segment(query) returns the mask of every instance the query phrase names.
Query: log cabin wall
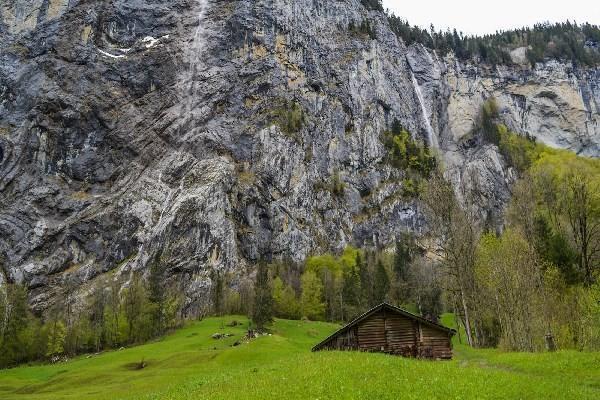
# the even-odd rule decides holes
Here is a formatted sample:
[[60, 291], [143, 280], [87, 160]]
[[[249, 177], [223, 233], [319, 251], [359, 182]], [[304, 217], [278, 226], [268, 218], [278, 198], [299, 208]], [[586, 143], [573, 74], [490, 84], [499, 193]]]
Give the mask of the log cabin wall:
[[363, 317], [356, 322], [345, 327], [319, 345], [317, 349], [336, 350], [354, 350], [378, 352], [382, 352], [410, 357], [416, 357], [438, 359], [452, 359], [451, 336], [453, 332], [446, 328], [429, 323], [419, 317], [411, 317], [411, 313], [399, 312], [390, 306], [390, 308], [382, 307]]

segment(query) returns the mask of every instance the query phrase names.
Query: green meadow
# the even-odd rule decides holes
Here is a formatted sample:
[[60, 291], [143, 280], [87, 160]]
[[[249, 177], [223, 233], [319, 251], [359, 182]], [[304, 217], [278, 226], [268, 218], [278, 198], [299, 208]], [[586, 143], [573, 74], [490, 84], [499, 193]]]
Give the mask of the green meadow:
[[[272, 334], [233, 346], [245, 334], [247, 318], [231, 316], [194, 322], [162, 339], [145, 345], [88, 356], [82, 356], [56, 365], [33, 365], [0, 371], [0, 399], [215, 399], [491, 399], [600, 399], [600, 353], [583, 353], [572, 351], [552, 353], [504, 353], [498, 350], [475, 350], [456, 343], [454, 360], [449, 362], [413, 360], [379, 354], [347, 352], [331, 352], [311, 353], [310, 348], [336, 329], [337, 325], [320, 322], [277, 320], [272, 329]], [[211, 337], [216, 332], [230, 333], [232, 337], [216, 340]], [[226, 326], [235, 319], [242, 324], [235, 327]], [[139, 368], [143, 360], [145, 367]]]

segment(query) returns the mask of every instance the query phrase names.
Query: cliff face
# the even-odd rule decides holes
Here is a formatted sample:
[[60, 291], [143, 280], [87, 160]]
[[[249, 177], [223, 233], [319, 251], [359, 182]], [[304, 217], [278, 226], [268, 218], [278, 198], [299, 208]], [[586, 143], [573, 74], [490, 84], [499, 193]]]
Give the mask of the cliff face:
[[[385, 164], [381, 133], [396, 119], [438, 151], [455, 183], [474, 172], [481, 182], [481, 208], [500, 216], [514, 176], [494, 147], [469, 138], [472, 122], [486, 97], [495, 96], [510, 127], [550, 144], [594, 156], [600, 156], [600, 70], [579, 70], [554, 62], [532, 69], [518, 67], [492, 69], [439, 58], [418, 46], [407, 48], [390, 30], [381, 13], [366, 10], [359, 0], [296, 1], [118, 0], [7, 0], [0, 8], [0, 252], [2, 259], [0, 278], [27, 284], [32, 302], [40, 311], [52, 303], [67, 280], [80, 285], [81, 294], [96, 277], [109, 273], [126, 280], [130, 273], [161, 262], [173, 281], [180, 281], [190, 305], [206, 297], [211, 269], [240, 273], [259, 258], [284, 257], [300, 260], [312, 252], [340, 249], [348, 244], [390, 243], [401, 230], [422, 232], [426, 226], [417, 201], [402, 194], [403, 173]], [[343, 190], [331, 190], [338, 180]]]

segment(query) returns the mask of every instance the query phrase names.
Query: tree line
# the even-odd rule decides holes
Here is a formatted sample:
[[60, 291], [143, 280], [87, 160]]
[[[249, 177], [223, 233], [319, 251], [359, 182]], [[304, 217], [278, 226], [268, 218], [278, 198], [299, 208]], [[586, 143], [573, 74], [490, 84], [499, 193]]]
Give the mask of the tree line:
[[183, 299], [177, 291], [167, 289], [163, 283], [164, 273], [157, 262], [150, 269], [148, 277], [144, 279], [138, 275], [133, 275], [126, 286], [122, 287], [121, 283], [113, 279], [100, 279], [92, 285], [87, 296], [82, 299], [75, 298], [76, 288], [73, 282], [67, 283], [61, 300], [56, 303], [41, 317], [34, 315], [29, 307], [26, 287], [16, 284], [6, 284], [0, 290], [0, 369], [28, 362], [42, 360], [55, 360], [76, 355], [145, 342], [181, 325], [183, 320], [181, 312]]
[[527, 48], [526, 55], [528, 60], [534, 67], [536, 63], [552, 59], [568, 62], [572, 62], [576, 65], [591, 66], [600, 65], [600, 26], [588, 23], [580, 24], [568, 21], [560, 23], [552, 23], [546, 22], [536, 24], [532, 27], [502, 31], [485, 35], [467, 35], [454, 29], [444, 31], [438, 30], [432, 25], [427, 29], [416, 26], [411, 26], [409, 22], [384, 9], [381, 0], [361, 0], [365, 9], [379, 11], [386, 14], [391, 30], [408, 45], [419, 43], [443, 56], [451, 52], [458, 58], [465, 61], [474, 60], [494, 65], [500, 64], [509, 65], [513, 63], [510, 52], [516, 48], [523, 47]]
[[231, 314], [242, 314], [250, 316], [257, 330], [265, 330], [274, 317], [289, 319], [303, 319], [338, 322], [347, 322], [372, 307], [385, 301], [400, 305], [437, 322], [443, 310], [442, 293], [433, 264], [427, 261], [412, 235], [406, 234], [399, 237], [393, 249], [387, 250], [372, 248], [360, 249], [347, 247], [340, 256], [325, 254], [308, 258], [305, 262], [279, 261], [269, 264], [262, 262], [258, 264], [254, 278], [244, 278], [235, 285], [228, 283], [214, 285], [218, 290], [213, 292], [216, 315]]
[[482, 36], [466, 35], [456, 30], [436, 31], [433, 25], [428, 29], [412, 26], [403, 19], [391, 14], [388, 18], [391, 30], [408, 45], [419, 43], [444, 57], [451, 52], [458, 58], [465, 61], [476, 60], [492, 65], [509, 65], [513, 63], [509, 52], [521, 46], [527, 48], [526, 55], [528, 60], [534, 67], [536, 63], [552, 59], [575, 63], [576, 65], [591, 66], [596, 66], [600, 64], [600, 27], [587, 23], [581, 25], [567, 21], [563, 23], [540, 23], [533, 26], [519, 29], [504, 31]]

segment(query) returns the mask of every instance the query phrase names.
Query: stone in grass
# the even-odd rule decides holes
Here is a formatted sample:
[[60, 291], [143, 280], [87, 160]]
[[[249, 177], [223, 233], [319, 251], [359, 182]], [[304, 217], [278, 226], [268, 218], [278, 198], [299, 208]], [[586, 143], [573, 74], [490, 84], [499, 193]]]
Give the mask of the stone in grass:
[[211, 337], [216, 340], [218, 340], [226, 338], [233, 336], [232, 334], [226, 333], [214, 333]]

